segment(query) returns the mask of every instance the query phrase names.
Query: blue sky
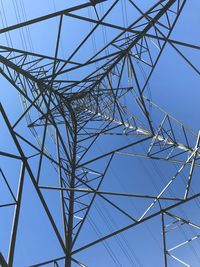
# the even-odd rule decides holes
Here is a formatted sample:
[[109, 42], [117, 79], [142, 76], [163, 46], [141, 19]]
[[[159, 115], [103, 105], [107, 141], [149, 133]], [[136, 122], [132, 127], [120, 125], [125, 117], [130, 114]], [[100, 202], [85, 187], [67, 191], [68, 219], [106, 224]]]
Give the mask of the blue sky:
[[[150, 80], [150, 96], [147, 91], [146, 96], [184, 124], [196, 132], [199, 130], [199, 77], [168, 43]], [[91, 267], [108, 266], [121, 266], [126, 267], [133, 266], [158, 267], [163, 266], [161, 217], [157, 217], [141, 225], [132, 228], [120, 235], [77, 254], [76, 259]], [[63, 253], [55, 237], [28, 175], [26, 173], [19, 228], [15, 254], [14, 267], [24, 267], [53, 258], [62, 257]], [[178, 166], [166, 162], [150, 161], [144, 158], [130, 157], [123, 155], [115, 155], [101, 189], [105, 191], [111, 191], [142, 194], [158, 194], [163, 187], [175, 173]], [[76, 249], [108, 233], [116, 230], [132, 222], [98, 197], [88, 220], [75, 246]], [[10, 33], [14, 48], [33, 50], [37, 53], [50, 55], [54, 54], [58, 20], [53, 19], [29, 27], [29, 32], [16, 30]], [[27, 0], [2, 0], [0, 2], [4, 7], [8, 26], [23, 21], [25, 15], [29, 19], [73, 6], [74, 1], [55, 1], [49, 0], [31, 2]], [[199, 45], [200, 41], [197, 28], [200, 22], [199, 12], [200, 8], [200, 1], [192, 0], [187, 2], [170, 38]], [[59, 52], [59, 57], [66, 58], [74, 48], [84, 37], [91, 27], [89, 23], [81, 22], [71, 18], [64, 18], [63, 23], [62, 42]], [[1, 88], [0, 100], [7, 113], [12, 124], [22, 112], [20, 98], [17, 92], [2, 76], [0, 80]], [[12, 223], [13, 208], [0, 208], [0, 250], [6, 258], [9, 244], [9, 234]], [[151, 201], [132, 198], [117, 198], [113, 196], [109, 198], [132, 215], [137, 217], [141, 215], [141, 211], [151, 203]], [[20, 167], [20, 162], [16, 160], [10, 160], [0, 157], [0, 165], [16, 194], [17, 184]], [[56, 191], [44, 192], [44, 196], [55, 219], [58, 229], [62, 232], [61, 214], [59, 204], [59, 195]], [[131, 142], [131, 137], [114, 137], [110, 136], [100, 140], [97, 144], [95, 153], [102, 153], [119, 145], [124, 145]], [[195, 252], [200, 250], [200, 242], [196, 240], [192, 248], [177, 249], [176, 255], [196, 267], [199, 259]], [[12, 153], [17, 153], [2, 118], [0, 118], [1, 125], [0, 138], [0, 150]], [[43, 165], [41, 182], [45, 185], [56, 185], [56, 173], [52, 165], [46, 160]], [[168, 243], [169, 247], [185, 240], [184, 234], [189, 238], [195, 234], [186, 225], [183, 233], [178, 229], [175, 237], [169, 233]], [[179, 214], [185, 214], [198, 223], [197, 207], [192, 203], [179, 210], [174, 210]], [[199, 50], [179, 47], [182, 52], [199, 68]], [[27, 128], [25, 119], [16, 129], [35, 145], [37, 143]], [[74, 60], [83, 60], [94, 53], [91, 39], [88, 44]], [[119, 5], [108, 20], [121, 25], [123, 16]], [[0, 189], [1, 195], [0, 200], [4, 203], [11, 200], [5, 185]], [[95, 41], [97, 48], [103, 46], [102, 29], [95, 33]], [[156, 1], [139, 1], [134, 1], [144, 11]], [[130, 153], [143, 153], [147, 146], [136, 146], [126, 151]], [[138, 17], [138, 13], [130, 9], [127, 13], [127, 19], [132, 22]], [[178, 182], [170, 189], [177, 194], [182, 192], [182, 185]], [[101, 170], [106, 167], [107, 159], [98, 162], [98, 166], [90, 166]], [[49, 135], [47, 141], [49, 151], [55, 154], [55, 149]], [[194, 187], [195, 192], [199, 190], [198, 179], [198, 172], [195, 172]], [[106, 32], [108, 40], [112, 39], [119, 31]], [[176, 261], [169, 259], [169, 266], [175, 267], [182, 266]], [[125, 100], [131, 110], [135, 108], [130, 97]], [[31, 148], [22, 144], [28, 156], [34, 152]], [[89, 11], [82, 11], [82, 14], [94, 17], [93, 9]], [[8, 45], [3, 33], [0, 37], [1, 45]], [[38, 162], [34, 157], [30, 162], [33, 171]], [[159, 121], [159, 111], [153, 109], [153, 116]], [[77, 5], [86, 1], [75, 1]], [[152, 211], [156, 211], [160, 207], [156, 206]], [[104, 4], [105, 10], [110, 1]], [[81, 76], [84, 72], [73, 74]], [[23, 13], [22, 4], [27, 14]], [[25, 36], [25, 42], [20, 34]], [[171, 219], [167, 218], [170, 224]], [[100, 8], [99, 12], [103, 12]]]

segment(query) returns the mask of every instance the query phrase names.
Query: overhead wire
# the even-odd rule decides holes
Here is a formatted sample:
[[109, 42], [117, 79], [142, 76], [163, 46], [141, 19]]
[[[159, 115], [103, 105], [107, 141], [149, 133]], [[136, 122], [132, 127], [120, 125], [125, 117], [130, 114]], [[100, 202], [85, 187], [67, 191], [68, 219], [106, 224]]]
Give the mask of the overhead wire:
[[[106, 38], [105, 34], [103, 34], [104, 38], [104, 42], [106, 45]], [[125, 16], [124, 18], [124, 24], [125, 22]], [[150, 231], [149, 228], [148, 230]], [[127, 18], [126, 19], [127, 21]], [[154, 239], [155, 241], [155, 238]]]
[[[164, 175], [158, 166], [156, 162], [155, 163], [153, 159], [151, 162], [151, 163], [158, 176], [160, 177], [160, 182], [161, 180], [163, 184], [165, 187], [165, 184], [163, 178], [164, 176], [165, 178], [166, 174]], [[179, 210], [183, 217], [184, 218], [189, 221], [189, 220], [187, 216], [184, 212], [181, 206], [180, 205], [177, 209]], [[195, 248], [194, 248], [192, 244], [191, 245], [190, 247], [193, 253], [198, 260], [200, 260], [200, 257], [199, 257], [197, 252]], [[169, 193], [171, 197], [177, 196], [176, 195], [174, 192], [172, 188], [168, 188]], [[187, 237], [188, 240], [189, 238], [185, 232], [183, 228], [181, 228], [181, 232], [182, 230], [183, 235]], [[193, 228], [191, 228], [193, 233], [196, 234]], [[176, 173], [178, 170], [179, 169], [176, 169]], [[183, 175], [182, 171], [181, 174], [182, 175]], [[173, 166], [175, 167], [174, 164]], [[139, 158], [138, 160], [140, 160]], [[144, 147], [143, 148], [144, 150]]]
[[[19, 32], [22, 45], [23, 49], [26, 51], [28, 51], [28, 48], [26, 38], [24, 32], [24, 28], [19, 28], [18, 32], [19, 30]], [[17, 2], [14, 0], [12, 0], [13, 5], [16, 19], [18, 24], [19, 23], [22, 21], [21, 18], [21, 17], [18, 6], [18, 2]]]
[[[32, 52], [34, 52], [34, 47], [32, 37], [30, 31], [30, 27], [28, 26], [24, 28], [26, 29], [26, 31], [29, 44], [30, 50]], [[20, 0], [20, 5], [22, 13], [24, 20], [25, 21], [29, 20], [27, 19], [27, 15], [25, 7], [24, 0]]]
[[[132, 266], [136, 266], [135, 264], [137, 264], [137, 266], [142, 267], [143, 266], [133, 249], [131, 248], [130, 244], [128, 244], [127, 240], [123, 234], [118, 235], [115, 236], [115, 239], [118, 245], [121, 249], [121, 250], [127, 258], [127, 259], [131, 265]], [[96, 203], [94, 206], [106, 224], [107, 227], [110, 231], [111, 232], [118, 227], [118, 226], [115, 219], [114, 219], [109, 211], [105, 205], [102, 208], [102, 204], [101, 207]], [[103, 208], [103, 212], [102, 210]]]
[[[7, 18], [5, 14], [5, 10], [3, 2], [3, 0], [0, 0], [0, 4], [1, 6], [0, 11], [0, 15], [2, 23], [3, 28], [4, 27], [7, 27], [8, 25]], [[11, 37], [10, 32], [6, 32], [5, 34], [6, 42], [8, 46], [9, 47], [13, 47], [13, 45]]]
[[[26, 32], [27, 36], [26, 38], [24, 31], [22, 30], [24, 29], [20, 30], [20, 36], [22, 44], [22, 45], [26, 51], [27, 50], [29, 45], [30, 50], [33, 51], [34, 51], [33, 43], [32, 42], [30, 32], [28, 28], [27, 28]], [[3, 5], [2, 0], [0, 0], [0, 1], [2, 8], [2, 14], [0, 9], [0, 15], [2, 22], [3, 26], [7, 26], [7, 22]], [[21, 21], [21, 17], [18, 4], [13, 1], [13, 3], [17, 20], [19, 22]], [[13, 47], [13, 45], [11, 37], [9, 31], [8, 34], [6, 32], [6, 41], [8, 45], [9, 46]], [[27, 20], [25, 10], [24, 5], [22, 0], [20, 0], [21, 9], [23, 14], [22, 15], [25, 19], [26, 20]], [[105, 27], [102, 26], [102, 27], [104, 42], [105, 44], [107, 41], [107, 33]], [[115, 260], [116, 265], [117, 264], [120, 264], [113, 255], [114, 254], [109, 251], [109, 252]], [[95, 39], [93, 39], [93, 47], [96, 51], [97, 48], [95, 46]], [[158, 189], [157, 185], [153, 182], [155, 189], [158, 190]], [[105, 51], [106, 54], [109, 54], [109, 50]], [[99, 8], [103, 8], [101, 4]], [[96, 229], [96, 230], [98, 233], [100, 232]], [[123, 245], [122, 247], [123, 249], [121, 250], [124, 250]], [[126, 20], [124, 17], [124, 21]], [[161, 177], [160, 173], [159, 176]], [[143, 73], [144, 75], [146, 74], [144, 73]], [[101, 213], [100, 210], [99, 213]], [[106, 217], [104, 216], [103, 216], [104, 218]], [[120, 266], [122, 265], [117, 265]], [[28, 45], [27, 43], [28, 41]]]
[[[96, 45], [95, 31], [92, 35], [92, 42], [93, 52], [96, 53], [97, 51], [97, 43]], [[98, 19], [103, 16], [104, 13], [102, 5], [100, 7], [100, 17], [97, 10], [95, 8], [95, 14], [96, 14]], [[102, 26], [102, 31], [104, 43], [105, 46], [107, 42], [106, 41], [107, 35], [106, 37], [105, 27]], [[88, 12], [88, 14], [89, 18], [93, 19], [92, 11], [89, 7]], [[102, 212], [95, 206], [95, 207], [100, 215], [104, 220], [105, 222], [105, 218]], [[115, 254], [113, 251], [112, 256], [114, 255], [115, 259], [117, 259], [116, 252]], [[108, 55], [108, 48], [106, 48], [105, 53], [105, 55]], [[95, 63], [97, 70], [99, 67], [98, 62]], [[121, 244], [120, 248], [126, 253], [126, 252]], [[92, 23], [90, 23], [90, 30], [92, 30]], [[108, 223], [107, 226], [111, 231], [111, 229]], [[115, 237], [115, 241], [116, 239], [118, 243], [118, 237]], [[122, 266], [121, 265], [119, 262], [119, 260], [116, 261]]]
[[[128, 257], [131, 264], [134, 264], [132, 259], [127, 250], [124, 246], [120, 238], [122, 238], [128, 248], [130, 248], [130, 245], [129, 247], [128, 242], [124, 236], [122, 236], [115, 238], [115, 239], [120, 247], [124, 254], [129, 255]], [[107, 29], [102, 24], [102, 31], [104, 43], [104, 45], [106, 45], [108, 41], [107, 34]], [[137, 263], [138, 263], [138, 266], [142, 266], [141, 262], [139, 260], [133, 250], [131, 250], [132, 255]], [[95, 53], [97, 52], [96, 40], [94, 35], [92, 36], [94, 36], [92, 40], [94, 54]], [[101, 5], [100, 6], [100, 16], [98, 16], [98, 18], [103, 16], [104, 12], [104, 8], [103, 4]], [[105, 55], [109, 55], [109, 47], [107, 47], [105, 51]], [[92, 14], [90, 11], [89, 14], [90, 18], [92, 18]], [[99, 209], [99, 214], [100, 212], [103, 217], [103, 215]], [[107, 225], [109, 225], [108, 223]], [[105, 220], [105, 217], [104, 218]]]
[[[121, 267], [122, 267], [121, 263], [120, 263], [115, 254], [108, 243], [105, 241], [103, 241], [103, 245], [107, 251], [109, 255], [113, 261], [116, 265], [116, 266]], [[88, 213], [88, 221], [91, 226], [99, 238], [102, 237], [102, 233], [101, 232], [97, 226], [94, 222], [94, 221], [90, 215]]]
[[[198, 260], [200, 263], [200, 254], [199, 256], [196, 250], [197, 249], [193, 247], [193, 244], [190, 244], [190, 248], [195, 256]], [[186, 213], [180, 205], [179, 209], [181, 214], [182, 214], [183, 218], [187, 220], [188, 222], [190, 221]], [[187, 184], [187, 180], [185, 174], [182, 172], [181, 171], [180, 175], [183, 179], [180, 181], [184, 182], [185, 187]], [[191, 238], [187, 235], [187, 234], [185, 230], [182, 227], [181, 229], [183, 234], [186, 238], [187, 240]], [[195, 198], [194, 201], [196, 204], [199, 209], [200, 207], [200, 205], [199, 198]], [[196, 235], [196, 233], [194, 227], [191, 226], [190, 229], [193, 234]], [[193, 187], [191, 184], [190, 186], [190, 190], [193, 195], [194, 193]], [[178, 164], [175, 165], [177, 166], [173, 165], [177, 172], [178, 168]], [[198, 237], [197, 242], [200, 248], [200, 241]]]
[[[154, 169], [156, 170], [157, 174], [161, 177], [161, 181], [163, 181], [163, 180], [161, 176], [156, 168], [156, 166], [154, 162], [153, 163]], [[146, 76], [146, 75], [141, 65], [139, 64], [138, 64], [143, 74], [145, 80]], [[192, 250], [195, 256], [198, 257], [198, 260], [199, 260], [198, 254], [197, 253], [193, 247], [191, 247]], [[154, 186], [157, 191], [158, 191], [158, 188], [156, 184], [152, 181]], [[169, 190], [171, 194], [171, 196], [175, 194], [172, 193], [172, 191], [170, 187]], [[150, 92], [150, 87], [148, 87], [150, 98], [151, 96], [151, 92], [150, 94], [151, 90]], [[144, 168], [145, 170], [146, 171], [148, 170], [145, 168], [144, 167], [145, 167], [143, 163], [143, 170]], [[141, 163], [141, 159], [137, 159], [140, 161]], [[178, 208], [181, 209], [181, 207]], [[182, 231], [184, 231], [183, 229]], [[194, 230], [193, 231], [194, 233]]]

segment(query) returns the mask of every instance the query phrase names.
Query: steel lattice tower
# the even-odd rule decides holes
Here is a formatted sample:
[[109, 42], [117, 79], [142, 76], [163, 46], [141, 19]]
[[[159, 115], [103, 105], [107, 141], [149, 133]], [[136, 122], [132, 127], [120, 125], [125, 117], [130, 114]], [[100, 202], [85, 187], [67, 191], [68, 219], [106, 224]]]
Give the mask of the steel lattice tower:
[[[157, 217], [161, 226], [163, 258], [163, 266], [169, 266], [169, 259], [182, 266], [194, 266], [177, 255], [176, 251], [198, 239], [199, 233], [171, 246], [170, 238], [174, 238], [176, 231], [184, 227], [200, 230], [200, 225], [179, 214], [178, 208], [198, 200], [200, 193], [192, 190], [194, 170], [198, 168], [200, 135], [192, 131], [151, 101], [147, 91], [152, 75], [167, 44], [177, 52], [199, 76], [199, 71], [178, 47], [185, 47], [198, 51], [200, 47], [174, 39], [170, 37], [187, 1], [183, 0], [164, 0], [156, 1], [146, 10], [141, 10], [134, 0], [126, 0], [131, 8], [137, 11], [138, 16], [128, 19], [127, 26], [107, 20], [121, 0], [112, 1], [98, 0], [92, 1], [1, 29], [0, 34], [5, 34], [56, 18], [58, 22], [56, 42], [54, 56], [49, 56], [0, 45], [0, 73], [20, 95], [23, 108], [14, 120], [7, 114], [5, 104], [0, 104], [1, 123], [10, 137], [10, 148], [0, 151], [2, 162], [1, 171], [1, 180], [6, 186], [13, 201], [1, 204], [0, 209], [9, 209], [14, 207], [12, 227], [10, 233], [8, 255], [0, 253], [0, 265], [14, 267], [14, 258], [17, 247], [18, 226], [23, 209], [22, 201], [25, 180], [29, 179], [45, 212], [52, 229], [62, 251], [62, 255], [37, 262], [32, 262], [33, 266], [89, 266], [79, 258], [79, 254], [88, 249], [122, 234], [128, 229], [132, 230]], [[128, 192], [112, 190], [112, 186], [107, 190], [102, 189], [105, 180], [109, 180], [108, 173], [114, 160], [122, 155], [128, 157], [142, 157], [149, 161], [165, 162], [178, 167], [173, 176], [160, 188], [158, 195], [138, 193], [135, 188]], [[80, 242], [79, 237], [88, 221], [94, 204], [99, 199], [128, 220], [122, 227], [99, 237], [90, 242]], [[91, 28], [67, 59], [61, 59], [59, 55], [62, 34], [65, 29], [65, 17], [92, 24]], [[101, 49], [96, 49], [92, 56], [84, 55], [88, 43], [99, 28], [112, 31], [110, 39], [105, 42]], [[148, 205], [141, 204], [139, 217], [119, 205], [112, 197], [136, 199], [143, 201], [148, 200]], [[6, 168], [11, 168], [3, 163], [10, 160], [20, 164], [17, 193], [13, 189], [9, 178], [6, 174]], [[56, 204], [61, 213], [53, 213], [47, 194], [52, 191], [59, 195], [59, 200]], [[49, 182], [50, 178], [44, 180], [43, 175], [48, 168], [54, 169], [54, 183]], [[184, 171], [184, 186], [177, 183]], [[91, 18], [86, 14], [88, 9], [93, 10], [95, 15]], [[169, 191], [174, 183], [178, 189], [170, 195]], [[106, 9], [100, 16], [99, 9], [106, 2]], [[122, 137], [128, 142], [115, 141]], [[32, 134], [30, 139], [28, 128]]]

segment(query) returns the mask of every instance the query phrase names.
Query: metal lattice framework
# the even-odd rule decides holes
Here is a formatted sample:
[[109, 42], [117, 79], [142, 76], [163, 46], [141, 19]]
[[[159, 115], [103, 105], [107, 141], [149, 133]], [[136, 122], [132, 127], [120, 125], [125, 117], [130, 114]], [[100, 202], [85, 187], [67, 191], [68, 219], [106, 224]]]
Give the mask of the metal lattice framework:
[[[162, 229], [163, 266], [167, 267], [169, 259], [183, 266], [194, 266], [176, 255], [176, 250], [199, 238], [199, 234], [176, 244], [172, 247], [168, 246], [171, 232], [176, 236], [176, 231], [186, 226], [200, 231], [200, 225], [179, 215], [178, 208], [198, 200], [200, 193], [192, 191], [194, 169], [198, 168], [200, 135], [192, 131], [151, 101], [147, 95], [149, 82], [166, 44], [173, 48], [199, 76], [199, 70], [178, 48], [185, 47], [198, 51], [200, 47], [195, 45], [171, 39], [170, 36], [187, 0], [165, 0], [157, 1], [146, 11], [140, 10], [134, 0], [126, 1], [139, 15], [129, 21], [127, 26], [111, 23], [107, 19], [120, 1], [108, 1], [98, 0], [80, 5], [1, 29], [0, 35], [56, 18], [59, 20], [57, 32], [57, 37], [54, 56], [47, 56], [0, 45], [0, 73], [20, 95], [24, 110], [12, 123], [5, 110], [4, 103], [0, 104], [0, 111], [3, 124], [12, 140], [12, 151], [0, 151], [1, 158], [17, 161], [21, 166], [18, 183], [18, 193], [14, 192], [3, 165], [0, 170], [1, 177], [14, 201], [1, 204], [1, 209], [11, 209], [14, 205], [13, 222], [10, 237], [8, 256], [0, 254], [0, 265], [12, 267], [17, 244], [18, 225], [23, 208], [21, 204], [25, 179], [29, 177], [51, 225], [62, 251], [62, 255], [39, 262], [33, 262], [34, 266], [87, 266], [87, 263], [80, 263], [79, 254], [87, 249], [121, 234], [127, 230], [136, 228], [154, 218], [159, 218]], [[104, 191], [101, 187], [114, 160], [119, 156], [131, 157], [143, 157], [147, 160], [161, 161], [178, 166], [177, 171], [160, 190], [159, 194], [141, 194], [134, 190], [130, 193], [111, 190]], [[127, 219], [124, 226], [99, 237], [95, 240], [79, 246], [79, 237], [89, 217], [93, 206], [98, 198]], [[65, 28], [64, 19], [69, 18], [92, 24], [90, 31], [67, 59], [60, 59], [59, 52], [62, 33]], [[114, 32], [111, 39], [95, 52], [83, 59], [84, 49], [91, 38], [100, 27]], [[131, 213], [116, 203], [112, 197], [148, 200], [148, 206], [141, 205], [139, 217]], [[53, 191], [59, 194], [61, 200], [57, 204], [62, 211], [60, 217], [56, 219], [44, 194]], [[53, 186], [41, 177], [48, 165], [55, 170], [54, 176], [55, 182]], [[173, 184], [180, 180], [183, 172], [185, 176], [184, 187], [170, 195], [168, 193]], [[92, 18], [78, 11], [93, 9], [97, 17]], [[104, 2], [108, 2], [105, 13], [100, 16], [98, 9]], [[34, 138], [29, 138], [24, 122], [25, 120]], [[115, 137], [125, 138], [128, 143], [115, 142]], [[57, 224], [58, 219], [62, 226], [62, 232]], [[105, 148], [99, 150], [99, 144]], [[143, 144], [144, 151], [139, 145]]]

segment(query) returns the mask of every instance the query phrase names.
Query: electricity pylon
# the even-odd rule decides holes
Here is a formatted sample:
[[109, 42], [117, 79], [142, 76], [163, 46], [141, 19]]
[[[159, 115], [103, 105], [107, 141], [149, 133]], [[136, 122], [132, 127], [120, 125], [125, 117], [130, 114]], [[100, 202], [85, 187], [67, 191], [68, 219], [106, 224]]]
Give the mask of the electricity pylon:
[[[175, 230], [185, 225], [199, 230], [200, 226], [172, 212], [177, 208], [199, 197], [200, 193], [193, 194], [191, 188], [194, 169], [199, 166], [199, 141], [200, 135], [193, 132], [154, 103], [145, 95], [152, 75], [166, 44], [172, 46], [187, 62], [195, 71], [199, 72], [187, 58], [180, 51], [177, 46], [184, 46], [199, 50], [197, 46], [171, 39], [170, 36], [187, 0], [166, 0], [158, 1], [146, 11], [142, 11], [133, 1], [126, 1], [140, 15], [125, 26], [108, 22], [107, 18], [121, 1], [110, 1], [104, 14], [100, 16], [97, 8], [107, 1], [90, 1], [90, 2], [15, 25], [0, 29], [1, 34], [9, 32], [54, 18], [58, 18], [59, 22], [54, 57], [47, 56], [10, 47], [0, 46], [0, 72], [20, 94], [24, 109], [13, 124], [9, 118], [2, 103], [0, 107], [1, 116], [12, 140], [15, 152], [0, 151], [1, 156], [19, 161], [21, 165], [17, 194], [14, 193], [2, 166], [1, 175], [13, 199], [13, 203], [2, 204], [1, 208], [15, 207], [7, 260], [4, 254], [0, 254], [0, 262], [2, 266], [13, 266], [20, 215], [23, 211], [22, 198], [26, 174], [30, 178], [58, 241], [63, 253], [60, 257], [46, 260], [33, 265], [42, 266], [48, 264], [55, 266], [88, 266], [80, 261], [77, 255], [86, 249], [122, 233], [158, 216], [162, 224], [163, 254], [163, 266], [167, 267], [169, 258], [185, 266], [191, 266], [175, 254], [176, 249], [198, 238], [198, 235], [188, 240], [181, 242], [170, 248], [168, 246], [168, 231]], [[150, 195], [100, 190], [114, 158], [120, 155], [131, 156], [141, 156], [151, 160], [167, 161], [172, 164], [178, 164], [178, 170], [157, 195]], [[117, 230], [100, 237], [94, 241], [78, 247], [80, 234], [87, 220], [96, 198], [102, 199], [106, 203], [129, 220], [127, 225]], [[63, 23], [65, 16], [93, 24], [92, 29], [67, 59], [60, 59], [59, 52], [62, 33], [65, 28]], [[80, 55], [84, 50], [85, 45], [99, 27], [117, 31], [112, 39], [90, 57], [82, 60]], [[144, 207], [139, 217], [133, 216], [109, 198], [111, 196], [126, 197], [152, 200], [148, 207]], [[53, 191], [59, 192], [61, 200], [58, 204], [63, 214], [59, 219], [63, 226], [62, 233], [57, 225], [56, 221], [49, 205], [45, 199], [44, 192]], [[169, 197], [166, 193], [185, 169], [187, 173], [187, 177], [182, 196], [178, 191]], [[56, 171], [56, 182], [53, 186], [49, 184], [47, 178], [45, 184], [41, 177], [46, 167], [47, 161]], [[27, 131], [21, 131], [24, 119], [38, 144], [31, 142], [27, 136]], [[95, 19], [75, 12], [93, 7], [96, 15]], [[113, 136], [123, 136], [128, 139], [125, 145], [120, 142], [112, 144]], [[145, 144], [145, 154], [138, 148], [139, 144]], [[129, 151], [133, 147], [139, 150], [135, 154]], [[105, 145], [103, 153], [99, 148], [98, 144]], [[77, 54], [80, 58], [80, 62], [74, 58]], [[128, 104], [123, 100], [128, 98]]]

